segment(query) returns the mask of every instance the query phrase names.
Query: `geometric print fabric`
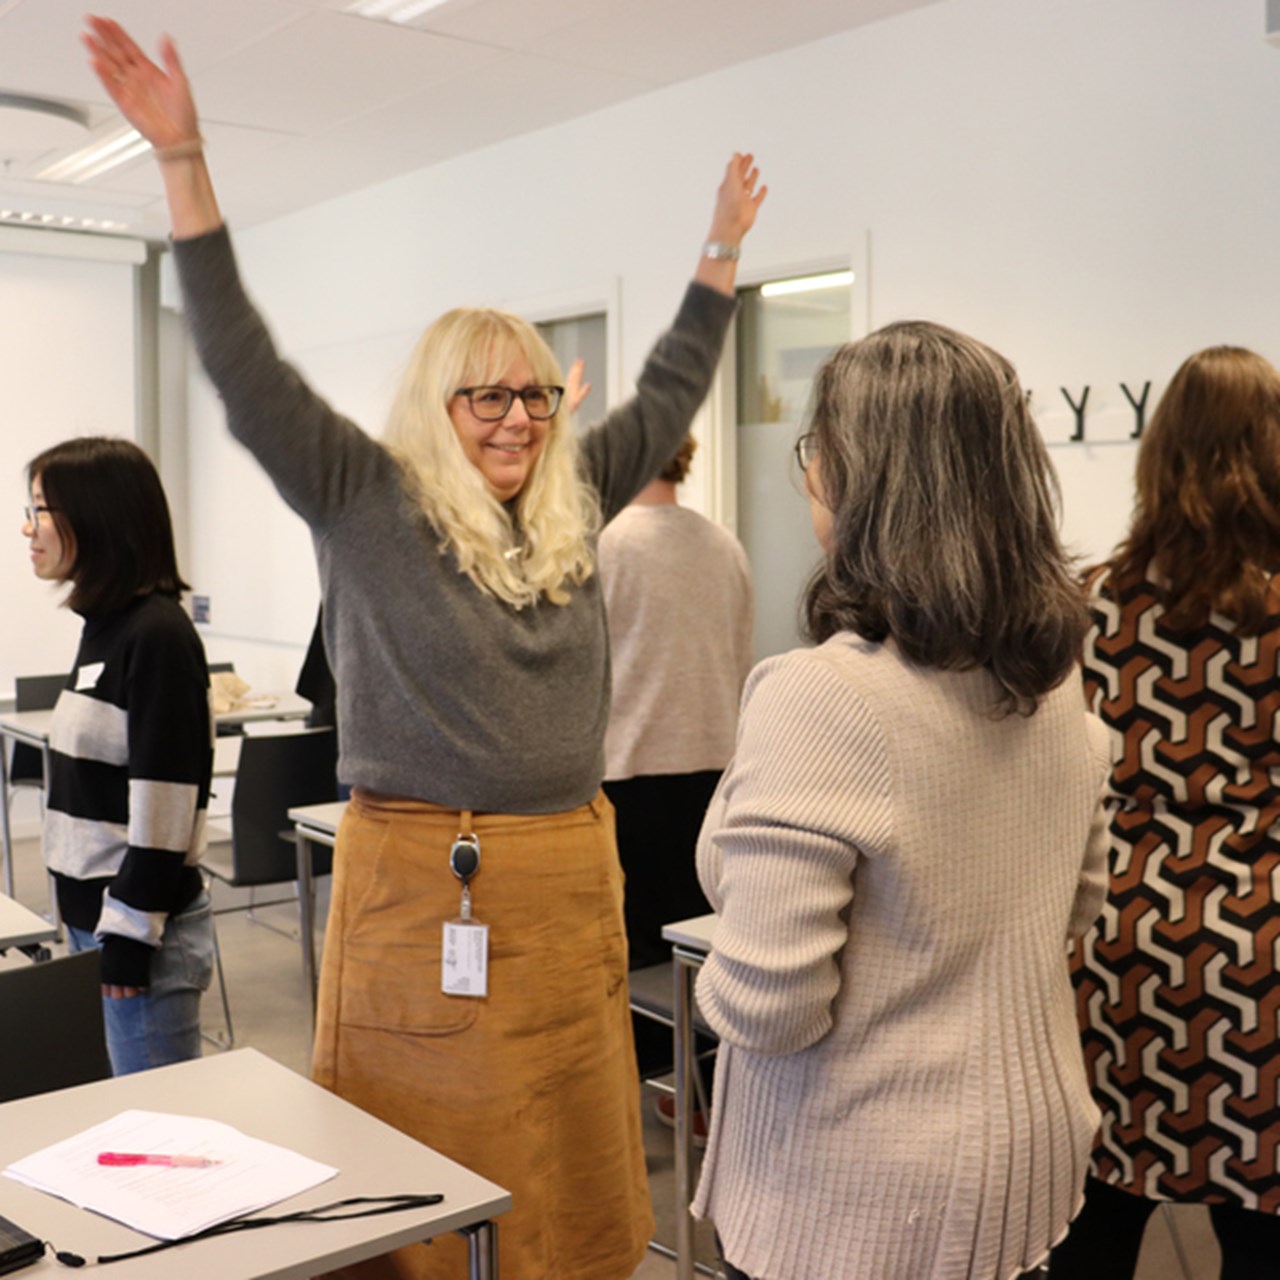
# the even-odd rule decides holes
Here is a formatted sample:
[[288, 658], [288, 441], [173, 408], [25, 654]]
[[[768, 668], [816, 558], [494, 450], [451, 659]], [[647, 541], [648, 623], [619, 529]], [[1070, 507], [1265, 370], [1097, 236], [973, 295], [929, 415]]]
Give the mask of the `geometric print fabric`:
[[1072, 964], [1087, 1070], [1103, 1121], [1092, 1158], [1094, 1176], [1151, 1199], [1227, 1202], [1270, 1213], [1280, 1212], [1280, 594], [1274, 586], [1267, 625], [1258, 637], [1238, 637], [1231, 621], [1215, 614], [1201, 627], [1174, 632], [1164, 626], [1156, 588], [1146, 581], [1118, 589], [1104, 570], [1090, 581], [1091, 629], [1085, 643], [1084, 671], [1087, 702], [1112, 733], [1110, 888], [1103, 914], [1076, 946]]

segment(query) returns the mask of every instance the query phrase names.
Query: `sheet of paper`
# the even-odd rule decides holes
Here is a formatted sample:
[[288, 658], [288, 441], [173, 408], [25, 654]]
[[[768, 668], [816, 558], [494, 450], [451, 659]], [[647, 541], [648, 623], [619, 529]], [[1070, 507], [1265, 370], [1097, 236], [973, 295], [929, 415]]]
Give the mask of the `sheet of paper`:
[[[245, 1135], [230, 1125], [208, 1119], [133, 1110], [17, 1161], [4, 1170], [4, 1175], [160, 1239], [178, 1239], [218, 1222], [276, 1203], [330, 1179], [338, 1170], [278, 1146]], [[98, 1154], [105, 1151], [210, 1157], [220, 1162], [205, 1168], [180, 1168], [156, 1166], [107, 1167], [97, 1164]]]

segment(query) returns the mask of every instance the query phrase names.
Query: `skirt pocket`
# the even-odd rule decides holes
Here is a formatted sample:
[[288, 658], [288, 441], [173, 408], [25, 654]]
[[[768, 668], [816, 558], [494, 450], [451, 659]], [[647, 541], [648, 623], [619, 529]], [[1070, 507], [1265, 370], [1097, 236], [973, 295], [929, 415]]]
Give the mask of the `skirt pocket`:
[[349, 1026], [407, 1034], [441, 1036], [465, 1030], [476, 1021], [481, 1000], [445, 995], [441, 989], [443, 924], [458, 914], [460, 887], [447, 868], [448, 842], [423, 832], [420, 825], [362, 817], [344, 826], [345, 883], [338, 935], [325, 943], [341, 947], [341, 1022]]

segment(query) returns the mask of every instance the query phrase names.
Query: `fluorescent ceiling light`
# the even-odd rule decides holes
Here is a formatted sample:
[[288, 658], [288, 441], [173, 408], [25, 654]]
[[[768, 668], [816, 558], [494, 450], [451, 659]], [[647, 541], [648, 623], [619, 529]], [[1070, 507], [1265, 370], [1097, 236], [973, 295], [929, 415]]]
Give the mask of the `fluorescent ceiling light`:
[[130, 161], [145, 153], [150, 146], [135, 129], [126, 126], [71, 154], [36, 174], [37, 180], [81, 183]]
[[453, 0], [356, 0], [345, 6], [344, 11], [366, 18], [404, 25], [432, 10], [442, 7], [453, 2]]
[[114, 220], [38, 211], [0, 206], [0, 224], [48, 228], [63, 230], [109, 232], [114, 233], [128, 230], [128, 224]]
[[854, 279], [853, 270], [846, 270], [769, 282], [761, 286], [761, 295], [766, 298], [852, 286]]

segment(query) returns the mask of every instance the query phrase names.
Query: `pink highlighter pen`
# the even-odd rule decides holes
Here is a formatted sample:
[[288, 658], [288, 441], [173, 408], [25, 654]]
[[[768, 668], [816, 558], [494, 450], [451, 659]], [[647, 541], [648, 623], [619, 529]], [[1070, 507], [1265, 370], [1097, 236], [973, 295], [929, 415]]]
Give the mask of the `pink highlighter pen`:
[[204, 1168], [219, 1164], [219, 1160], [203, 1156], [114, 1152], [101, 1152], [97, 1157], [97, 1163], [102, 1166], [119, 1167], [156, 1166], [178, 1168]]

